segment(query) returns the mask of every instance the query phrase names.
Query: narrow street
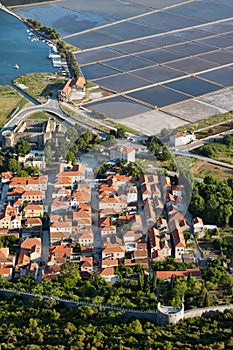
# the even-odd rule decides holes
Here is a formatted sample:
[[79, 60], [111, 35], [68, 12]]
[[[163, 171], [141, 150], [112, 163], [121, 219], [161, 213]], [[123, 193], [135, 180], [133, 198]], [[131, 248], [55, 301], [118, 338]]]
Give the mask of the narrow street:
[[[41, 238], [41, 244], [42, 242], [41, 251], [41, 266], [40, 266], [37, 274], [36, 281], [37, 283], [41, 282], [43, 273], [43, 270], [47, 264], [49, 256], [50, 240], [50, 233], [49, 229], [45, 229], [42, 231]], [[47, 190], [45, 194], [44, 207], [44, 211], [50, 214], [51, 210], [52, 193], [53, 191], [55, 178], [56, 176], [56, 172], [57, 171], [53, 170], [48, 172], [48, 185]]]
[[9, 185], [8, 184], [4, 184], [2, 187], [1, 195], [0, 204], [0, 211], [2, 211], [4, 204], [6, 200], [7, 193], [9, 188]]

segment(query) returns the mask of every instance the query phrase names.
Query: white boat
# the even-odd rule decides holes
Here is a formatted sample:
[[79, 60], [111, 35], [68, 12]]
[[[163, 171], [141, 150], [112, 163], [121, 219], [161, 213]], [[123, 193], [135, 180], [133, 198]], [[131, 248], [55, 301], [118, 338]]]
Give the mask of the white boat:
[[17, 64], [15, 64], [14, 68], [17, 69], [19, 69], [19, 65]]

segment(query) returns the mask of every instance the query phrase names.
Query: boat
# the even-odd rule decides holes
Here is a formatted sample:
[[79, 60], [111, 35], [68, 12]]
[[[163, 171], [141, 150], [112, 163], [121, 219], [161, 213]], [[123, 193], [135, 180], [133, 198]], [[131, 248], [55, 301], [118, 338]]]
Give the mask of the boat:
[[15, 64], [14, 68], [17, 69], [19, 69], [19, 65], [17, 64]]

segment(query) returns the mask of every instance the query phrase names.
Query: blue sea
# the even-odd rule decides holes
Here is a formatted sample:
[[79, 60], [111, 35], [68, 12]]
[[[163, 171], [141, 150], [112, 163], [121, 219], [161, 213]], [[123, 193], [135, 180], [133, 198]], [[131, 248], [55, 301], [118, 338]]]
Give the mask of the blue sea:
[[[0, 85], [8, 84], [18, 76], [34, 72], [54, 72], [55, 70], [52, 65], [52, 61], [48, 59], [49, 49], [47, 43], [40, 40], [36, 40], [33, 36], [29, 37], [29, 33], [27, 31], [28, 27], [21, 21], [17, 18], [2, 10], [0, 10]], [[15, 65], [19, 65], [19, 69], [15, 69]]]

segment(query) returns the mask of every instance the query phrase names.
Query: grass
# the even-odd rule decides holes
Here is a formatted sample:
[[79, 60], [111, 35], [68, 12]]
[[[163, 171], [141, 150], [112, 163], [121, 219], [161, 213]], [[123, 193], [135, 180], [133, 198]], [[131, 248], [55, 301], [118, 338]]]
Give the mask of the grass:
[[217, 165], [206, 162], [202, 160], [192, 158], [192, 168], [194, 176], [198, 178], [204, 179], [207, 175], [211, 175], [219, 179], [226, 179], [233, 175], [233, 171], [231, 169], [222, 167]]
[[40, 119], [40, 121], [44, 120], [48, 120], [51, 116], [48, 113], [44, 112], [40, 112], [40, 111], [29, 115], [26, 119], [27, 120], [35, 120], [33, 121], [37, 120], [39, 121]]
[[94, 83], [90, 81], [86, 81], [86, 89], [91, 88], [95, 86], [97, 85], [95, 84]]
[[211, 145], [211, 147], [213, 150], [213, 151], [209, 157], [214, 159], [220, 161], [231, 164], [233, 164], [233, 156], [232, 158], [233, 150], [233, 146], [228, 146], [221, 141], [223, 140], [218, 140], [220, 141], [216, 141], [210, 144], [204, 145], [198, 148], [191, 151], [193, 153], [198, 154], [202, 154], [202, 152], [200, 152], [200, 149], [204, 149], [203, 150]]
[[195, 131], [203, 128], [207, 128], [219, 123], [223, 123], [227, 121], [229, 121], [233, 119], [233, 112], [230, 112], [226, 113], [211, 117], [211, 118], [200, 121], [196, 123], [186, 125], [177, 129], [177, 131], [187, 131], [185, 130]]
[[4, 125], [8, 120], [11, 114], [22, 108], [27, 102], [28, 101], [19, 94], [19, 93], [9, 86], [0, 86], [0, 127], [3, 127]]
[[23, 89], [26, 93], [40, 102], [45, 102], [47, 98], [47, 96], [52, 96], [53, 92], [57, 92], [62, 83], [64, 82], [66, 78], [61, 76], [56, 75], [51, 73], [32, 73], [19, 77], [14, 80], [14, 84], [18, 85], [22, 84], [26, 86], [27, 88]]

